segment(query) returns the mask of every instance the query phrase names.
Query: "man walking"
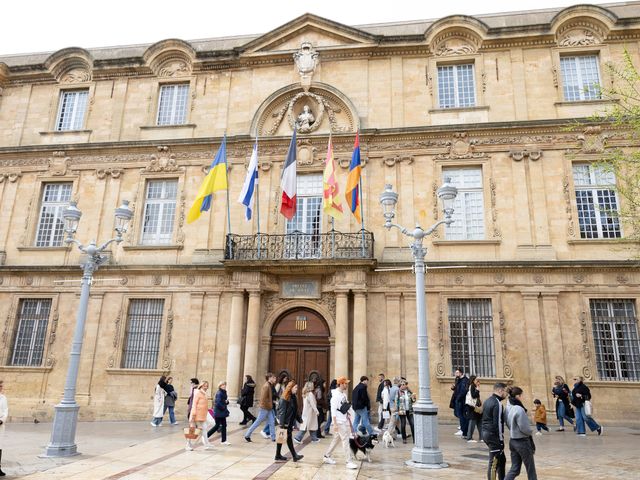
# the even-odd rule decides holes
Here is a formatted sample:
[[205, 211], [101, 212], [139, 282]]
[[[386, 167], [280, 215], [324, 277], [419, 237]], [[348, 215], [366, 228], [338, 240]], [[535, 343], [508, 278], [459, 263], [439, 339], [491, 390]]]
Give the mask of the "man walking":
[[454, 404], [454, 414], [459, 420], [460, 431], [455, 434], [456, 435], [466, 437], [468, 428], [469, 421], [464, 415], [466, 395], [469, 389], [469, 379], [466, 377], [462, 368], [456, 368], [455, 373], [454, 398], [453, 396]]
[[347, 401], [346, 392], [349, 381], [346, 377], [342, 376], [337, 378], [337, 388], [332, 391], [331, 406], [331, 410], [334, 433], [332, 441], [323, 458], [323, 462], [329, 464], [334, 464], [337, 462], [330, 456], [340, 440], [342, 443], [346, 461], [346, 468], [351, 469], [357, 469], [358, 466], [353, 460], [349, 444], [349, 440], [351, 432], [348, 415], [352, 415], [352, 410], [349, 406]]
[[397, 399], [400, 391], [399, 386], [400, 381], [400, 377], [397, 376], [393, 378], [392, 385], [390, 389], [389, 396], [390, 420], [388, 425], [387, 430], [391, 435], [400, 435], [397, 425], [398, 418], [397, 407]]
[[362, 425], [366, 430], [369, 435], [373, 435], [374, 431], [370, 423], [370, 401], [367, 390], [369, 380], [367, 376], [362, 376], [360, 379], [360, 383], [355, 387], [352, 394], [353, 408], [355, 411], [355, 419], [353, 425], [353, 429], [357, 434], [360, 421]]
[[383, 403], [382, 394], [384, 387], [385, 374], [381, 373], [378, 376], [379, 384], [377, 388], [376, 399], [377, 404], [378, 402], [378, 418], [379, 420], [377, 429], [379, 431], [383, 428], [384, 424], [384, 420], [382, 412], [383, 410]]
[[244, 436], [245, 441], [251, 442], [251, 435], [256, 428], [264, 421], [266, 420], [269, 427], [270, 437], [272, 441], [275, 441], [275, 414], [273, 408], [272, 388], [276, 381], [276, 377], [273, 373], [269, 372], [265, 375], [266, 383], [262, 386], [260, 395], [258, 416], [247, 431]]
[[484, 401], [481, 427], [482, 433], [482, 439], [488, 447], [490, 452], [487, 478], [490, 480], [504, 480], [506, 467], [506, 458], [504, 452], [504, 414], [501, 402], [506, 397], [506, 384], [497, 382], [494, 386], [493, 395]]

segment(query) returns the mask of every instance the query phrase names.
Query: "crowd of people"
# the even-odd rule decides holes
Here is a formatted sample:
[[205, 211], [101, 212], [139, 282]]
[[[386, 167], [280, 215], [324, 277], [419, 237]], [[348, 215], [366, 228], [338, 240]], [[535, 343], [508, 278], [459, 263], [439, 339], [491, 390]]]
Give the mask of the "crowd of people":
[[[534, 457], [536, 448], [533, 437], [542, 435], [543, 431], [548, 432], [546, 408], [539, 399], [533, 399], [534, 411], [535, 434], [523, 401], [524, 391], [518, 386], [507, 387], [505, 383], [495, 383], [491, 396], [482, 401], [480, 393], [480, 382], [476, 376], [466, 377], [462, 368], [457, 368], [455, 372], [455, 383], [451, 386], [452, 392], [450, 405], [459, 421], [459, 428], [455, 434], [471, 443], [477, 443], [472, 437], [477, 426], [480, 441], [484, 442], [489, 449], [489, 464], [487, 476], [489, 480], [511, 480], [519, 476], [524, 465], [528, 480], [537, 480]], [[564, 421], [569, 422], [578, 436], [584, 437], [586, 433], [585, 424], [600, 436], [604, 428], [593, 419], [590, 390], [584, 383], [583, 377], [575, 376], [572, 390], [561, 376], [556, 376], [551, 392], [556, 403], [555, 408], [559, 426], [555, 431], [564, 432]], [[509, 433], [509, 448], [511, 460], [511, 468], [506, 472], [505, 439], [505, 423]], [[501, 405], [506, 398], [506, 406]]]

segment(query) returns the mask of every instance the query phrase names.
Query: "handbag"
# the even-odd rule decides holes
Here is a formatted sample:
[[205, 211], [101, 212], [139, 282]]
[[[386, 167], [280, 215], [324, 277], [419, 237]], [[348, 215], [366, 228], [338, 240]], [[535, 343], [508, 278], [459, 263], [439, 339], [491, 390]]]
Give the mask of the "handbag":
[[287, 435], [287, 429], [280, 427], [279, 426], [276, 430], [276, 443], [278, 444], [282, 444], [286, 443]]
[[475, 407], [476, 405], [476, 400], [472, 397], [471, 392], [470, 390], [466, 393], [465, 404], [471, 407]]
[[185, 439], [189, 440], [193, 440], [198, 439], [202, 432], [202, 429], [195, 427], [187, 427], [183, 429]]
[[584, 403], [584, 410], [585, 416], [590, 417], [593, 415], [593, 406], [591, 401], [590, 400], [586, 400]]
[[338, 410], [339, 411], [343, 414], [345, 414], [346, 415], [349, 411], [351, 407], [351, 403], [346, 401], [344, 401], [340, 406]]

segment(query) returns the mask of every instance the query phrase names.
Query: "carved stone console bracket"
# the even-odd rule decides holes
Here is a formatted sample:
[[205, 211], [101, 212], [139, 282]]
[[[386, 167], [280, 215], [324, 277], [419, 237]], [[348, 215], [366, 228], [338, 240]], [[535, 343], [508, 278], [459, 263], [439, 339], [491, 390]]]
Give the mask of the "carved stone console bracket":
[[530, 150], [526, 148], [520, 150], [511, 150], [508, 155], [515, 161], [519, 162], [526, 158], [528, 158], [533, 161], [539, 160], [542, 156], [543, 152], [539, 149], [535, 150]]

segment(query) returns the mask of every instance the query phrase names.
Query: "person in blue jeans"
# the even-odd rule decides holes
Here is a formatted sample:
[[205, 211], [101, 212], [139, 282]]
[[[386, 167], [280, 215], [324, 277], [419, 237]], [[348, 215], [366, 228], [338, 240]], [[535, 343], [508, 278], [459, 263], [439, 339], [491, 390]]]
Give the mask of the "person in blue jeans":
[[273, 408], [273, 403], [272, 388], [276, 381], [276, 377], [273, 373], [269, 372], [265, 376], [266, 381], [261, 390], [259, 404], [259, 410], [257, 419], [252, 423], [250, 427], [244, 435], [244, 440], [251, 443], [251, 435], [262, 422], [266, 421], [269, 428], [270, 436], [271, 440], [275, 441], [275, 414]]
[[580, 436], [586, 436], [585, 422], [591, 431], [597, 431], [598, 435], [601, 435], [603, 431], [603, 427], [599, 425], [591, 415], [586, 415], [585, 410], [585, 402], [591, 400], [591, 396], [589, 388], [583, 383], [583, 377], [578, 376], [574, 378], [575, 383], [572, 392], [573, 401], [572, 402], [575, 408], [576, 426], [576, 433]]
[[[276, 383], [272, 387], [272, 397], [274, 405], [274, 425], [275, 423], [275, 411], [277, 407], [280, 397], [284, 391], [288, 382], [290, 381], [288, 374], [286, 372], [282, 372], [278, 378]], [[275, 434], [275, 429], [271, 428], [269, 424], [266, 424], [262, 432], [262, 436], [267, 439], [270, 434], [272, 439]]]
[[353, 424], [353, 430], [357, 432], [361, 421], [363, 426], [369, 435], [374, 435], [374, 430], [370, 424], [369, 412], [370, 410], [370, 400], [367, 391], [369, 380], [367, 376], [360, 376], [360, 382], [354, 389], [352, 395], [352, 405], [355, 412], [355, 418]]
[[552, 394], [556, 401], [555, 405], [557, 418], [560, 426], [555, 431], [564, 432], [564, 422], [566, 419], [571, 425], [575, 424], [572, 418], [569, 414], [571, 410], [570, 397], [570, 389], [561, 376], [556, 376], [553, 388], [552, 389]]

